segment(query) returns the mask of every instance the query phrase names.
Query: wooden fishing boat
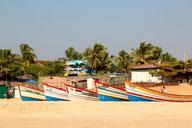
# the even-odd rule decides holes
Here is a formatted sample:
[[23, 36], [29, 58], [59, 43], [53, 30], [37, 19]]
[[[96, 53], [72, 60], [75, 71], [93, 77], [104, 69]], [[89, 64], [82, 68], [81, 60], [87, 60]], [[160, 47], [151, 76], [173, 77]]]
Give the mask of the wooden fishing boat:
[[108, 84], [97, 81], [95, 81], [96, 87], [97, 85], [98, 99], [101, 101], [128, 101], [127, 92], [126, 93], [125, 89], [120, 88], [110, 85], [108, 85]]
[[129, 101], [159, 101], [176, 102], [192, 102], [192, 95], [182, 95], [170, 94], [162, 92], [157, 91], [147, 88], [140, 86], [136, 84], [134, 84], [128, 81], [125, 81], [126, 90], [128, 94], [128, 97]]
[[80, 80], [68, 82], [65, 82], [64, 84], [66, 87], [68, 94], [69, 98], [71, 101], [76, 100], [87, 100], [96, 101], [98, 100], [97, 97], [98, 96], [95, 88], [95, 85], [90, 82], [91, 83], [85, 86], [87, 87], [80, 86], [78, 85], [87, 84], [89, 80], [92, 81], [92, 79], [86, 79], [84, 80]]
[[42, 90], [33, 88], [33, 87], [21, 84], [19, 85], [18, 85], [20, 97], [22, 101], [45, 101], [44, 91]]
[[66, 89], [56, 87], [46, 83], [43, 83], [44, 92], [46, 100], [49, 101], [69, 101], [68, 93]]

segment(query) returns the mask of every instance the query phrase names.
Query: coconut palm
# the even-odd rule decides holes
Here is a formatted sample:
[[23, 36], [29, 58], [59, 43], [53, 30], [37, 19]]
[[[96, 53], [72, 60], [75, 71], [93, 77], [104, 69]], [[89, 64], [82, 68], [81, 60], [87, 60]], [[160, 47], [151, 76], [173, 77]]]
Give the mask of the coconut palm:
[[117, 60], [117, 65], [119, 72], [127, 73], [129, 69], [131, 64], [132, 64], [132, 58], [131, 57], [126, 51], [122, 50], [121, 50], [118, 55]]
[[112, 55], [108, 57], [106, 62], [106, 66], [107, 68], [105, 69], [111, 73], [114, 72], [117, 72], [117, 67], [118, 69], [117, 64], [117, 57], [113, 55]]
[[33, 49], [27, 44], [21, 44], [20, 46], [21, 56], [22, 54], [22, 59], [24, 63], [24, 65], [29, 66], [31, 64], [35, 64], [36, 62], [37, 57], [36, 56]]
[[10, 77], [14, 78], [18, 77], [17, 76], [22, 74], [21, 62], [21, 58], [20, 56], [16, 54], [12, 54], [11, 51], [12, 50], [3, 49], [1, 50], [0, 51], [0, 71], [1, 77], [6, 78], [4, 79], [12, 78]]
[[85, 48], [82, 54], [82, 59], [87, 60], [89, 59], [92, 53], [92, 48]]
[[72, 47], [70, 47], [66, 50], [65, 51], [65, 56], [67, 59], [68, 60], [74, 60], [81, 59], [81, 55], [82, 57], [81, 53], [77, 52], [79, 51], [74, 51], [76, 50]]
[[167, 52], [165, 53], [163, 53], [161, 57], [161, 63], [172, 63], [176, 62], [176, 60], [172, 55]]
[[135, 63], [137, 64], [141, 64], [151, 62], [158, 62], [161, 56], [162, 52], [161, 48], [154, 46], [153, 45], [149, 43], [141, 42], [139, 47], [135, 49], [132, 49], [132, 56], [134, 60]]
[[1, 51], [0, 49], [0, 72], [1, 76], [7, 76], [9, 74], [10, 70], [8, 67], [8, 64], [10, 64], [10, 60], [12, 59], [11, 54], [11, 50], [6, 49], [2, 49]]
[[17, 54], [12, 54], [12, 60], [10, 61], [12, 61], [9, 65], [10, 70], [11, 68], [11, 72], [10, 77], [14, 78], [18, 78], [16, 77], [20, 76], [24, 74], [25, 67], [23, 65], [21, 56]]
[[88, 64], [89, 62], [91, 68], [97, 71], [102, 70], [100, 69], [105, 69], [107, 67], [108, 61], [108, 55], [107, 48], [101, 44], [99, 43], [95, 43], [93, 47], [94, 48], [86, 48], [84, 52], [83, 53], [83, 59], [87, 61], [88, 61]]

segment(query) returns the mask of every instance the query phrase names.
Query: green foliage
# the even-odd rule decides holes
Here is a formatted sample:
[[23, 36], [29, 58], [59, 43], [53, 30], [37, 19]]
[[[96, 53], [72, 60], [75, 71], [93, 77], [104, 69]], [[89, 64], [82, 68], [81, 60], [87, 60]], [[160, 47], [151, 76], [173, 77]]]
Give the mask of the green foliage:
[[37, 58], [35, 54], [33, 49], [27, 44], [21, 44], [20, 47], [20, 49], [22, 57], [23, 63], [27, 66], [29, 66], [31, 64], [35, 64], [35, 62]]
[[39, 66], [41, 65], [32, 64], [29, 66], [25, 68], [25, 72], [29, 75], [31, 75], [33, 79], [37, 80], [38, 78], [38, 76], [63, 76], [64, 74], [63, 69], [64, 71], [65, 64], [61, 62], [57, 61], [50, 61], [52, 62], [47, 62], [43, 65]]
[[68, 61], [69, 60], [77, 60], [82, 58], [82, 54], [77, 51], [74, 51], [76, 50], [72, 47], [70, 47], [66, 50], [65, 51], [65, 55]]
[[131, 53], [134, 60], [134, 63], [137, 64], [142, 64], [152, 62], [158, 62], [160, 58], [162, 53], [162, 49], [159, 47], [153, 45], [149, 43], [141, 42], [139, 47], [135, 49], [132, 49], [132, 53]]
[[192, 62], [191, 64], [192, 61], [190, 60], [189, 60], [185, 62], [181, 61], [176, 61], [178, 62], [174, 63], [172, 67], [173, 67], [173, 71], [176, 72], [176, 76], [174, 76], [178, 79], [185, 79], [189, 80], [189, 79], [192, 75]]
[[127, 51], [121, 50], [118, 55], [117, 60], [117, 64], [118, 72], [127, 73], [128, 73], [129, 70], [132, 62], [132, 59], [130, 55], [128, 54], [130, 53], [125, 52]]
[[51, 62], [46, 62], [46, 65], [45, 63], [42, 69], [41, 75], [48, 76], [63, 76], [64, 74], [64, 70], [65, 64], [59, 61], [55, 61]]
[[162, 64], [163, 68], [159, 70], [150, 72], [154, 75], [161, 76], [162, 79], [170, 77], [186, 79], [189, 79], [190, 76], [192, 76], [192, 59], [185, 62], [177, 61], [172, 55], [167, 52], [163, 53], [162, 49], [149, 43], [141, 42], [138, 48], [132, 49], [131, 54], [124, 50], [119, 51], [118, 56], [110, 55], [106, 47], [100, 43], [96, 43], [91, 47], [87, 48], [81, 53], [77, 51], [72, 47], [69, 47], [65, 52], [65, 58], [59, 58], [58, 61], [48, 61], [41, 64], [37, 64], [36, 61], [37, 57], [32, 48], [27, 44], [20, 44], [21, 55], [13, 54], [12, 55], [11, 50], [7, 49], [0, 49], [0, 75], [1, 79], [16, 79], [20, 76], [26, 75], [30, 76], [34, 79], [38, 79], [38, 76], [64, 76], [65, 61], [70, 60], [74, 60], [81, 59], [88, 63], [88, 67], [92, 69], [96, 70], [97, 73], [102, 74], [110, 72], [117, 72], [128, 73], [131, 67], [139, 64], [150, 63], [152, 62]]
[[109, 58], [108, 56], [108, 62], [107, 69], [110, 73], [117, 72], [118, 68], [117, 70], [118, 66], [117, 68], [117, 61], [116, 63], [117, 58], [113, 55], [112, 54]]
[[101, 44], [99, 43], [95, 43], [93, 47], [94, 48], [86, 48], [82, 55], [83, 55], [83, 59], [87, 61], [92, 69], [93, 69], [97, 71], [106, 71], [107, 68], [109, 63], [109, 53], [107, 52], [107, 48]]
[[166, 77], [167, 78], [174, 78], [177, 73], [175, 72], [171, 69], [162, 68], [162, 69], [155, 70], [151, 70], [150, 73], [154, 76], [160, 76], [161, 80], [164, 81]]
[[28, 45], [24, 44], [22, 44], [21, 47], [22, 58], [20, 55], [11, 53], [11, 50], [4, 49], [0, 50], [0, 77], [7, 80], [16, 79], [20, 76], [24, 75], [32, 78], [37, 80], [39, 75], [48, 75], [59, 76], [63, 76], [64, 73], [63, 72], [65, 65], [64, 63], [65, 61], [61, 59], [57, 60], [59, 61], [47, 62], [42, 65], [35, 64], [36, 55], [33, 52], [32, 48], [28, 47]]
[[33, 64], [31, 64], [31, 65], [25, 68], [25, 72], [29, 75], [31, 75], [33, 79], [38, 80], [38, 76], [40, 75], [42, 68], [41, 66]]
[[20, 55], [16, 54], [12, 54], [12, 62], [8, 64], [9, 69], [10, 67], [10, 72], [11, 72], [10, 76], [15, 79], [19, 76], [23, 75], [24, 73], [24, 67], [23, 67]]
[[172, 56], [172, 55], [167, 52], [165, 54], [164, 52], [161, 56], [161, 61], [162, 63], [171, 64], [176, 63], [178, 61], [173, 57]]
[[12, 50], [2, 49], [0, 51], [0, 74], [1, 78], [5, 79], [9, 79], [13, 78], [11, 79], [17, 78], [17, 76], [22, 75], [23, 72], [22, 71], [23, 67], [22, 69], [21, 62], [21, 58], [20, 56], [16, 54], [12, 54], [11, 51]]

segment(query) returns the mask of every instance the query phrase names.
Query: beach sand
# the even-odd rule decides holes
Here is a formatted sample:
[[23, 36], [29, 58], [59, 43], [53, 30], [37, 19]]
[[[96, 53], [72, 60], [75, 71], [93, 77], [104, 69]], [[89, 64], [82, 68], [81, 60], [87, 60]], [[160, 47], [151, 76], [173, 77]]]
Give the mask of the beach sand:
[[0, 100], [0, 127], [3, 128], [126, 128], [160, 128], [164, 127], [169, 128], [179, 128], [192, 127], [192, 103], [180, 103], [158, 102], [96, 102], [92, 101], [76, 102], [24, 102], [17, 100]]

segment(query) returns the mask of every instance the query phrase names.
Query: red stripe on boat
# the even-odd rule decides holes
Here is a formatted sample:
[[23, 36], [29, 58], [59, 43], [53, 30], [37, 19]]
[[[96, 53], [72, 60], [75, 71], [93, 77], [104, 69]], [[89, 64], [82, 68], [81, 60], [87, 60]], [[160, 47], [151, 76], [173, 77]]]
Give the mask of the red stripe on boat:
[[86, 91], [92, 93], [97, 94], [97, 92], [89, 90], [84, 88], [76, 87], [72, 85], [70, 85], [66, 83], [64, 83], [64, 85], [69, 87], [74, 88], [78, 90], [81, 90]]
[[53, 88], [63, 91], [66, 91], [67, 93], [67, 90], [62, 88], [60, 88], [50, 85], [46, 83], [42, 83], [43, 85]]
[[18, 86], [26, 87], [27, 88], [32, 89], [37, 91], [44, 92], [43, 90], [37, 89], [33, 87], [20, 84]]

